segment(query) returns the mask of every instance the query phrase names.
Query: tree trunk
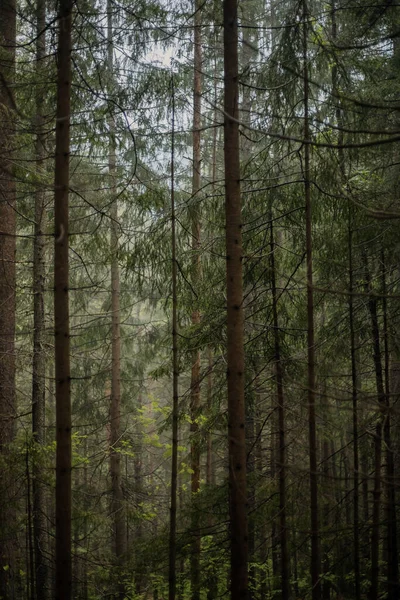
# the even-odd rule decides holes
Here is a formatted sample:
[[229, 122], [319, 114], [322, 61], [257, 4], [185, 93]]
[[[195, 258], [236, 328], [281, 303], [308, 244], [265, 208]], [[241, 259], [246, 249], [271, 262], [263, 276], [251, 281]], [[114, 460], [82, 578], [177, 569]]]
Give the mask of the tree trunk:
[[391, 435], [391, 408], [390, 379], [390, 365], [389, 344], [388, 325], [387, 294], [386, 275], [385, 271], [386, 265], [385, 254], [382, 249], [381, 256], [382, 280], [382, 290], [383, 298], [382, 302], [383, 314], [383, 331], [385, 366], [384, 370], [385, 378], [386, 411], [383, 432], [386, 454], [386, 541], [387, 563], [387, 578], [388, 600], [399, 600], [400, 595], [399, 576], [397, 535], [396, 492], [395, 466]]
[[317, 455], [316, 421], [315, 406], [315, 355], [313, 277], [313, 252], [312, 229], [312, 209], [310, 175], [310, 155], [309, 98], [308, 47], [308, 9], [306, 0], [303, 0], [303, 57], [304, 79], [304, 179], [306, 214], [306, 250], [307, 272], [307, 334], [308, 356], [308, 415], [309, 437], [310, 485], [311, 538], [311, 570], [312, 600], [320, 600], [321, 594], [321, 584], [320, 580], [321, 564], [319, 531], [318, 498]]
[[358, 430], [358, 388], [357, 355], [356, 342], [354, 324], [354, 316], [353, 293], [354, 289], [353, 278], [353, 234], [351, 218], [351, 208], [349, 205], [348, 240], [349, 264], [349, 315], [350, 337], [351, 370], [352, 376], [352, 418], [353, 450], [353, 516], [354, 560], [355, 596], [355, 600], [360, 600], [361, 594], [360, 563], [359, 515], [359, 453]]
[[[114, 549], [117, 568], [116, 579], [116, 586], [118, 590], [115, 597], [121, 600], [125, 597], [125, 575], [122, 570], [124, 556], [126, 552], [126, 535], [124, 501], [122, 488], [120, 440], [121, 436], [120, 416], [121, 410], [121, 390], [120, 381], [121, 359], [120, 308], [120, 290], [118, 225], [118, 204], [116, 198], [116, 154], [115, 125], [114, 117], [111, 113], [108, 120], [109, 132], [109, 145], [108, 170], [110, 181], [110, 190], [112, 198], [111, 217], [111, 307], [112, 314], [111, 331], [111, 349], [112, 353], [111, 368], [110, 440], [110, 467], [112, 494], [111, 510], [114, 526]], [[109, 93], [113, 92], [113, 48], [112, 3], [108, 0], [107, 7], [107, 28]]]
[[56, 410], [56, 440], [57, 444], [56, 459], [56, 581], [55, 596], [57, 600], [70, 600], [72, 583], [71, 544], [71, 408], [70, 385], [70, 344], [69, 321], [69, 271], [68, 248], [69, 224], [69, 179], [71, 87], [71, 55], [72, 45], [71, 34], [73, 0], [60, 0], [58, 20], [59, 30], [57, 64], [57, 101], [56, 124], [55, 200], [54, 291]]
[[[209, 426], [207, 433], [207, 444], [206, 467], [206, 486], [212, 486], [215, 482], [213, 464], [213, 443], [212, 428]], [[207, 384], [207, 414], [208, 418], [211, 418], [212, 414], [213, 379], [213, 353], [210, 345], [208, 348], [208, 361]]]
[[242, 600], [248, 597], [248, 577], [247, 573], [248, 549], [246, 470], [245, 417], [244, 378], [244, 325], [242, 263], [242, 228], [240, 178], [238, 110], [238, 49], [237, 4], [235, 0], [223, 0], [224, 42], [224, 149], [225, 175], [226, 254], [227, 306], [227, 353], [229, 473], [231, 557], [231, 600]]
[[[46, 368], [45, 335], [44, 293], [45, 287], [45, 239], [44, 235], [46, 220], [45, 193], [43, 189], [38, 188], [35, 194], [35, 229], [33, 253], [33, 292], [34, 296], [33, 337], [32, 394], [32, 431], [34, 443], [38, 444], [38, 452], [34, 453], [32, 462], [33, 518], [35, 588], [37, 600], [45, 600], [48, 596], [48, 574], [45, 556], [47, 536], [45, 501], [45, 490], [42, 471], [40, 450], [45, 444], [45, 378]], [[46, 24], [46, 9], [45, 0], [37, 0], [36, 13], [36, 72], [40, 83], [42, 78], [46, 48], [45, 30]], [[45, 144], [45, 137], [43, 107], [43, 87], [38, 83], [36, 90], [36, 152], [37, 170], [39, 181], [44, 168]]]
[[373, 349], [373, 358], [374, 362], [379, 411], [375, 428], [374, 445], [374, 478], [373, 501], [372, 527], [371, 540], [371, 580], [369, 592], [369, 596], [370, 600], [375, 600], [378, 598], [379, 586], [379, 578], [380, 570], [379, 559], [381, 504], [381, 465], [383, 421], [386, 408], [386, 397], [384, 389], [380, 343], [379, 326], [377, 308], [377, 301], [372, 294], [371, 281], [366, 254], [364, 256], [366, 291], [369, 295], [368, 300], [368, 305], [371, 321], [371, 334]]
[[[332, 521], [330, 517], [332, 509], [332, 503], [330, 499], [331, 483], [333, 476], [331, 465], [330, 456], [329, 431], [328, 427], [329, 421], [329, 400], [327, 395], [326, 380], [321, 385], [321, 398], [320, 405], [322, 414], [325, 418], [322, 443], [321, 445], [322, 455], [322, 476], [321, 480], [322, 496], [323, 499], [321, 508], [323, 527], [327, 529], [332, 526]], [[323, 574], [322, 591], [322, 600], [330, 600], [332, 587], [328, 576], [330, 569], [330, 544], [328, 538], [322, 546], [321, 556], [322, 554], [321, 566]]]
[[272, 213], [271, 214], [271, 237], [270, 242], [271, 252], [270, 256], [271, 272], [272, 307], [273, 315], [274, 342], [275, 360], [275, 370], [277, 394], [278, 406], [279, 454], [278, 468], [279, 472], [279, 521], [280, 533], [279, 531], [281, 552], [280, 560], [281, 574], [281, 596], [282, 600], [288, 600], [290, 593], [289, 583], [290, 575], [290, 568], [288, 548], [286, 517], [286, 440], [284, 393], [282, 364], [281, 360], [280, 337], [277, 303], [278, 302], [276, 284], [275, 257], [275, 248]]
[[[192, 231], [192, 284], [195, 294], [198, 287], [201, 269], [200, 258], [200, 238], [201, 232], [199, 195], [201, 184], [201, 102], [202, 82], [201, 11], [202, 5], [200, 0], [195, 0], [194, 5], [194, 78], [193, 87], [194, 91], [193, 100], [193, 160], [192, 199], [193, 205], [191, 209]], [[201, 540], [199, 529], [199, 516], [196, 504], [196, 496], [200, 488], [200, 446], [198, 436], [199, 427], [198, 422], [200, 406], [200, 351], [196, 348], [192, 355], [191, 380], [191, 465], [192, 519], [191, 525], [193, 541], [191, 547], [191, 594], [192, 600], [200, 600], [200, 562]], [[200, 314], [194, 297], [194, 309], [192, 315], [192, 324], [197, 327], [200, 323]]]
[[[207, 436], [207, 448], [206, 471], [206, 480], [209, 485], [215, 485], [215, 470], [213, 466], [213, 432], [210, 426]], [[207, 403], [208, 415], [211, 416], [212, 412], [213, 375], [213, 351], [210, 345], [208, 348], [208, 364], [207, 387]], [[217, 127], [214, 127], [212, 141], [212, 154], [211, 175], [212, 197], [214, 197], [215, 190], [217, 163], [216, 165], [217, 149]], [[216, 78], [214, 78], [214, 123], [217, 123], [217, 100], [218, 102], [217, 82]], [[217, 70], [216, 61], [216, 57], [214, 57], [214, 69]], [[215, 43], [217, 43], [217, 34], [215, 31]]]
[[[0, 159], [0, 450], [4, 464], [8, 464], [9, 446], [14, 439], [16, 406], [15, 389], [15, 256], [16, 246], [15, 239], [16, 221], [15, 214], [16, 193], [13, 160], [13, 152], [15, 128], [14, 111], [14, 92], [13, 85], [15, 72], [16, 16], [15, 0], [3, 0], [0, 5], [0, 47], [2, 59], [0, 66], [0, 129], [2, 148]], [[11, 599], [14, 593], [13, 588], [17, 575], [15, 561], [15, 510], [13, 497], [15, 489], [7, 467], [1, 474], [0, 483], [1, 490], [0, 521], [0, 596]]]
[[[276, 456], [278, 447], [277, 438], [277, 431], [278, 429], [276, 408], [277, 400], [276, 394], [271, 391], [271, 406], [270, 429], [270, 480], [275, 494], [277, 487], [277, 456]], [[279, 546], [277, 530], [277, 516], [275, 513], [272, 518], [271, 529], [271, 551], [272, 577], [270, 583], [270, 587], [273, 594], [275, 594], [280, 587], [278, 579], [279, 579]]]
[[171, 479], [170, 516], [169, 549], [169, 600], [175, 600], [176, 592], [176, 528], [177, 506], [177, 487], [178, 465], [178, 412], [179, 408], [178, 385], [179, 381], [178, 342], [177, 293], [177, 270], [176, 245], [175, 189], [174, 163], [175, 155], [175, 96], [173, 74], [171, 81], [172, 93], [172, 129], [171, 152], [171, 239], [172, 261], [172, 328], [173, 394], [172, 417], [172, 446]]

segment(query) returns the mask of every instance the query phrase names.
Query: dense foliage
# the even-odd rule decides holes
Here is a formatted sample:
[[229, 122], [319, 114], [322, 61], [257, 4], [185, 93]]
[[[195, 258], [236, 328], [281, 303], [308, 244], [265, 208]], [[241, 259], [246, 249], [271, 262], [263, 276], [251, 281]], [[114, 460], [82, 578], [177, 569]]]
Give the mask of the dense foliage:
[[[400, 599], [398, 563], [400, 338], [399, 266], [400, 86], [400, 6], [392, 1], [322, 0], [242, 0], [237, 4], [239, 73], [240, 186], [242, 199], [245, 423], [247, 467], [248, 599]], [[230, 416], [226, 386], [229, 340], [226, 329], [226, 166], [230, 156], [223, 137], [229, 118], [224, 107], [224, 28], [221, 2], [74, 1], [72, 7], [72, 27], [69, 185], [63, 190], [69, 198], [69, 316], [72, 417], [72, 597], [77, 599], [128, 598], [138, 600], [171, 598], [171, 555], [178, 599], [213, 600], [227, 596], [231, 574], [232, 482], [228, 483]], [[64, 235], [54, 223], [54, 179], [60, 92], [60, 7], [51, 2], [6, 1], [0, 10], [0, 132], [3, 140], [0, 161], [0, 468], [0, 598], [40, 600], [56, 597], [56, 400], [54, 298], [59, 272], [54, 272], [55, 248]], [[178, 423], [176, 529], [170, 529], [171, 473], [174, 416]], [[10, 11], [17, 17], [14, 40], [7, 25]], [[173, 414], [173, 375], [178, 383], [177, 414]], [[177, 368], [173, 368], [173, 329], [176, 335]], [[176, 231], [174, 262], [171, 247], [172, 221]]]

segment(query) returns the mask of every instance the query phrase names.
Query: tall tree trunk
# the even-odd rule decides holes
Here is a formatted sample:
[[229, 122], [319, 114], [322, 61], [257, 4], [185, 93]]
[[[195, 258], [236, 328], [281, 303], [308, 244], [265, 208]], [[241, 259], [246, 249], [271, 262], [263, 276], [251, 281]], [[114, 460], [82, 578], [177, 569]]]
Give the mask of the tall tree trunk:
[[[249, 589], [248, 596], [249, 600], [253, 599], [254, 595], [253, 591], [256, 585], [256, 578], [257, 574], [255, 561], [256, 529], [254, 519], [254, 513], [256, 508], [255, 461], [255, 450], [254, 446], [255, 440], [255, 421], [254, 416], [255, 412], [255, 394], [252, 389], [247, 395], [246, 408], [246, 419], [245, 423], [246, 431], [247, 476], [247, 508], [249, 516], [248, 519], [248, 559], [250, 564], [248, 573], [249, 583]], [[256, 374], [256, 369], [253, 370]]]
[[224, 47], [224, 142], [225, 188], [226, 242], [227, 319], [227, 357], [229, 469], [231, 560], [231, 600], [245, 599], [248, 595], [248, 577], [247, 573], [248, 553], [248, 545], [246, 471], [244, 372], [244, 324], [242, 262], [243, 258], [239, 150], [238, 101], [238, 39], [237, 6], [236, 0], [223, 0]]
[[172, 96], [172, 129], [171, 152], [171, 239], [172, 261], [172, 340], [173, 394], [172, 417], [172, 446], [171, 479], [170, 516], [169, 549], [169, 600], [175, 600], [176, 594], [176, 531], [177, 509], [177, 488], [178, 466], [178, 412], [179, 408], [178, 385], [179, 381], [178, 342], [177, 293], [177, 270], [176, 247], [176, 227], [175, 204], [175, 178], [174, 174], [175, 146], [175, 100], [174, 81], [173, 74], [171, 78]]
[[[45, 556], [47, 536], [45, 500], [45, 491], [41, 461], [40, 450], [45, 444], [45, 376], [46, 368], [44, 294], [45, 286], [45, 239], [44, 234], [46, 219], [45, 194], [44, 189], [38, 188], [35, 194], [35, 229], [33, 253], [33, 287], [34, 301], [32, 387], [32, 430], [34, 443], [38, 444], [38, 452], [34, 453], [32, 464], [33, 512], [33, 518], [35, 589], [37, 600], [45, 600], [48, 596], [48, 574]], [[45, 0], [37, 0], [36, 13], [36, 69], [38, 80], [42, 82], [42, 77], [46, 48], [45, 30], [46, 24], [46, 7]], [[45, 140], [42, 88], [40, 82], [36, 87], [36, 157], [39, 180], [44, 168]]]
[[[277, 434], [278, 428], [276, 407], [277, 405], [277, 396], [271, 389], [271, 406], [270, 429], [270, 478], [275, 494], [278, 486], [279, 490], [279, 484], [277, 485], [277, 453], [278, 447]], [[271, 528], [271, 549], [272, 577], [270, 581], [270, 587], [273, 594], [277, 593], [278, 589], [280, 588], [279, 581], [279, 548], [277, 520], [277, 514], [274, 514], [272, 519]]]
[[[15, 0], [5, 0], [0, 3], [0, 47], [1, 53], [0, 76], [0, 129], [2, 148], [0, 159], [0, 451], [5, 465], [8, 461], [9, 447], [14, 438], [16, 406], [15, 387], [15, 255], [16, 245], [15, 241], [16, 223], [15, 213], [16, 193], [13, 160], [13, 152], [15, 128], [14, 122], [14, 95], [16, 24], [16, 11]], [[0, 571], [0, 597], [13, 598], [13, 586], [16, 578], [15, 551], [14, 537], [16, 533], [15, 526], [14, 488], [11, 477], [7, 473], [8, 469], [4, 469], [0, 477], [1, 498], [0, 505], [0, 560], [2, 567]]]
[[[262, 479], [264, 472], [263, 431], [263, 421], [264, 413], [263, 408], [265, 404], [260, 382], [258, 376], [255, 384], [257, 401], [256, 399], [256, 411], [256, 467], [258, 479]], [[263, 519], [258, 534], [258, 562], [260, 565], [257, 582], [259, 591], [258, 598], [265, 599], [267, 592], [267, 574], [264, 568], [268, 560], [267, 537], [267, 524]]]
[[[143, 443], [141, 431], [139, 429], [137, 432], [138, 441], [135, 449], [134, 466], [134, 491], [136, 498], [136, 505], [139, 507], [143, 497], [143, 467], [142, 463]], [[136, 554], [137, 560], [136, 558], [137, 571], [135, 579], [135, 590], [140, 598], [144, 581], [143, 578], [143, 562], [138, 551]], [[143, 537], [143, 521], [139, 519], [134, 530], [134, 535], [136, 543], [140, 545], [140, 543]], [[127, 549], [129, 553], [129, 537], [127, 534]], [[142, 400], [139, 396], [139, 406], [142, 407]], [[128, 477], [128, 470], [125, 475]]]
[[[331, 481], [333, 476], [330, 459], [329, 426], [329, 400], [327, 394], [326, 380], [321, 383], [321, 392], [320, 405], [322, 413], [325, 418], [322, 443], [321, 445], [322, 455], [322, 465], [323, 463], [321, 483], [323, 498], [321, 509], [322, 517], [322, 521], [325, 529], [332, 525], [332, 521], [330, 517], [332, 509], [332, 504], [330, 496], [331, 490]], [[328, 538], [322, 546], [321, 556], [322, 554], [321, 566], [323, 574], [322, 590], [322, 596], [323, 600], [330, 600], [332, 586], [328, 576], [330, 569], [330, 544]]]
[[387, 562], [387, 578], [388, 600], [399, 600], [400, 596], [398, 556], [397, 533], [396, 496], [396, 487], [394, 455], [391, 436], [391, 412], [390, 367], [388, 324], [387, 294], [386, 275], [385, 271], [386, 265], [384, 249], [381, 253], [382, 283], [382, 290], [383, 298], [382, 302], [383, 318], [384, 364], [385, 393], [386, 397], [386, 411], [383, 432], [386, 454], [386, 540]]
[[368, 525], [370, 517], [369, 510], [369, 479], [370, 481], [369, 472], [369, 449], [368, 440], [364, 438], [364, 443], [360, 447], [360, 462], [362, 477], [361, 487], [362, 489], [362, 520], [365, 525], [362, 538], [362, 554], [365, 561], [369, 562], [370, 558], [370, 550], [369, 529]]
[[31, 496], [31, 483], [29, 453], [29, 447], [27, 444], [25, 458], [26, 468], [26, 478], [27, 496], [26, 501], [27, 523], [27, 576], [26, 580], [27, 590], [27, 598], [34, 600], [35, 596], [35, 577], [34, 556], [34, 552], [32, 534], [32, 512], [33, 514]]
[[[209, 485], [215, 485], [215, 470], [213, 467], [213, 432], [210, 426], [207, 436], [207, 450], [206, 473], [206, 480]], [[210, 345], [208, 348], [208, 364], [207, 387], [207, 405], [209, 417], [211, 416], [212, 410], [213, 378], [213, 351]], [[215, 188], [217, 168], [217, 133], [218, 127], [213, 127], [212, 148], [211, 181], [211, 196], [214, 197], [215, 192]], [[217, 124], [217, 104], [218, 100], [217, 79], [214, 77], [214, 124]], [[216, 57], [214, 57], [214, 69], [216, 73], [217, 68]], [[218, 35], [215, 30], [215, 44], [218, 40]]]
[[[111, 510], [114, 527], [114, 547], [117, 570], [117, 585], [118, 591], [115, 597], [121, 600], [125, 597], [125, 575], [122, 571], [124, 557], [126, 550], [126, 535], [124, 503], [122, 486], [120, 441], [121, 435], [120, 417], [121, 409], [121, 390], [120, 381], [121, 359], [120, 308], [120, 290], [118, 224], [118, 204], [116, 198], [116, 159], [115, 120], [111, 113], [108, 120], [109, 132], [109, 143], [108, 170], [110, 181], [110, 190], [112, 197], [111, 220], [111, 309], [112, 313], [111, 334], [111, 349], [112, 353], [111, 368], [110, 440], [110, 468], [112, 493]], [[113, 93], [113, 56], [114, 50], [113, 43], [112, 2], [108, 0], [107, 5], [107, 28], [109, 92]]]
[[56, 458], [56, 579], [55, 596], [57, 600], [70, 600], [72, 584], [71, 544], [71, 407], [70, 384], [70, 344], [69, 321], [69, 262], [68, 257], [69, 237], [69, 183], [71, 84], [71, 58], [72, 42], [71, 35], [73, 0], [60, 0], [58, 20], [57, 91], [55, 168], [55, 201], [54, 290], [55, 371], [56, 387], [56, 441], [57, 445]]
[[[207, 486], [215, 486], [215, 472], [213, 448], [213, 428], [210, 422], [207, 434], [206, 478]], [[212, 418], [213, 394], [213, 351], [211, 346], [208, 346], [207, 352], [208, 356], [207, 391], [207, 410], [208, 418]], [[212, 153], [211, 176], [212, 196], [214, 198], [216, 177], [217, 137], [217, 127], [214, 127], [212, 141]], [[212, 569], [207, 581], [207, 600], [214, 600], [218, 593], [218, 576], [214, 569]], [[217, 81], [214, 77], [214, 122], [217, 123]], [[215, 520], [212, 510], [210, 510], [208, 522], [211, 531]], [[216, 57], [214, 57], [214, 68], [216, 73]], [[217, 33], [215, 30], [215, 42], [217, 42]]]
[[353, 299], [354, 285], [353, 280], [354, 276], [353, 257], [353, 233], [351, 217], [351, 208], [349, 205], [348, 238], [349, 270], [349, 315], [350, 337], [351, 370], [352, 378], [352, 423], [353, 445], [353, 468], [354, 472], [353, 477], [353, 516], [354, 560], [355, 596], [355, 600], [360, 600], [361, 595], [360, 562], [359, 518], [359, 453], [358, 430], [358, 384], [356, 339], [354, 325], [354, 306]]
[[272, 306], [273, 316], [274, 343], [275, 359], [275, 372], [278, 404], [279, 456], [278, 464], [279, 474], [279, 532], [281, 552], [280, 558], [281, 584], [281, 596], [282, 600], [288, 600], [290, 593], [289, 583], [290, 575], [290, 568], [288, 546], [286, 516], [286, 440], [284, 395], [283, 374], [281, 358], [280, 335], [277, 305], [278, 300], [277, 296], [275, 262], [275, 248], [272, 212], [271, 215], [271, 236], [270, 243], [271, 251], [270, 255], [271, 273]]
[[[255, 458], [254, 446], [255, 438], [255, 395], [252, 389], [248, 395], [245, 409], [246, 419], [245, 428], [246, 432], [247, 476], [248, 541], [249, 581], [249, 600], [253, 599], [256, 586], [256, 579], [257, 575], [255, 551], [256, 547], [256, 495]], [[242, 42], [240, 46], [239, 63], [242, 83], [240, 108], [239, 112], [241, 121], [245, 128], [251, 126], [251, 98], [252, 90], [249, 84], [251, 71], [251, 59], [257, 40], [253, 29], [245, 25], [254, 21], [254, 10], [250, 2], [238, 2], [238, 7], [242, 14], [241, 18], [242, 30]], [[246, 194], [247, 190], [251, 188], [251, 159], [252, 141], [245, 135], [240, 137], [240, 146], [239, 150], [241, 166], [242, 193]], [[255, 377], [259, 366], [256, 359], [253, 367]], [[252, 290], [248, 293], [252, 296]]]
[[371, 336], [373, 348], [373, 356], [375, 372], [379, 411], [375, 428], [374, 445], [374, 478], [373, 501], [372, 527], [371, 538], [371, 580], [369, 592], [369, 596], [370, 600], [375, 600], [378, 598], [380, 569], [379, 560], [381, 504], [381, 487], [382, 483], [381, 478], [382, 436], [384, 415], [386, 408], [386, 397], [384, 389], [383, 374], [381, 358], [379, 327], [377, 308], [377, 300], [373, 297], [369, 269], [366, 255], [364, 255], [366, 290], [368, 294], [368, 305], [371, 321]]
[[304, 79], [304, 138], [305, 142], [304, 153], [304, 181], [306, 212], [306, 250], [307, 272], [307, 333], [308, 355], [308, 415], [309, 437], [310, 485], [311, 541], [311, 570], [312, 600], [320, 600], [321, 594], [321, 584], [320, 580], [321, 564], [319, 531], [318, 498], [317, 455], [316, 421], [315, 406], [315, 354], [314, 321], [313, 272], [312, 210], [310, 175], [310, 148], [309, 103], [308, 42], [308, 8], [306, 0], [303, 0], [303, 57]]
[[[207, 433], [207, 444], [206, 467], [206, 485], [210, 486], [214, 484], [213, 453], [213, 439], [211, 426], [209, 426]], [[212, 408], [213, 386], [213, 353], [210, 345], [208, 348], [208, 361], [207, 384], [207, 415], [209, 419], [212, 415]]]
[[[191, 209], [192, 231], [192, 281], [194, 292], [198, 287], [201, 267], [200, 262], [200, 238], [201, 232], [199, 195], [201, 184], [201, 103], [202, 81], [202, 59], [201, 12], [202, 4], [200, 0], [195, 0], [194, 5], [194, 76], [193, 87], [194, 91], [193, 100], [193, 160], [192, 199], [193, 205]], [[191, 550], [191, 594], [192, 600], [200, 600], [200, 562], [201, 540], [199, 529], [199, 514], [196, 505], [196, 496], [200, 488], [200, 446], [197, 433], [199, 429], [198, 423], [200, 404], [200, 351], [196, 348], [192, 355], [191, 380], [191, 466], [192, 518], [191, 527], [193, 540]], [[200, 313], [195, 303], [192, 315], [192, 324], [197, 327], [200, 322]], [[197, 303], [196, 297], [193, 302]]]

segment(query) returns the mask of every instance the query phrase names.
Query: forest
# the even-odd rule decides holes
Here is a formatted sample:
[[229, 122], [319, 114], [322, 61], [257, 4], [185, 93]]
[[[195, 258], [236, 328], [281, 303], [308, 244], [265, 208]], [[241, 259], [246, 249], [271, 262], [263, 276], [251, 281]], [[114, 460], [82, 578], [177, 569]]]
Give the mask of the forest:
[[398, 511], [400, 506], [400, 3], [391, 0], [0, 0], [0, 600], [400, 600]]

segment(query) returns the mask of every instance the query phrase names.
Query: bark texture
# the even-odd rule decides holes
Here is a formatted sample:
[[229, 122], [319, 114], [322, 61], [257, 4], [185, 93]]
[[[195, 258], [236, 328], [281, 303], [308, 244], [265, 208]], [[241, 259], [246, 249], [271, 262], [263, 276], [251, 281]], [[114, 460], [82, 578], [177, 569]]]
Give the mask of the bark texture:
[[383, 426], [386, 403], [386, 396], [384, 388], [383, 373], [381, 357], [379, 326], [377, 307], [377, 300], [372, 296], [371, 280], [367, 258], [364, 254], [365, 277], [366, 285], [366, 293], [369, 294], [368, 305], [371, 321], [371, 338], [372, 342], [376, 384], [379, 411], [375, 428], [374, 445], [374, 479], [373, 498], [371, 544], [371, 580], [369, 592], [369, 600], [375, 600], [378, 598], [379, 586], [380, 564], [379, 566], [380, 552], [381, 506], [382, 482], [381, 473], [382, 451], [382, 440]]
[[248, 539], [246, 471], [245, 410], [244, 385], [244, 324], [242, 262], [243, 257], [239, 151], [238, 100], [238, 39], [237, 4], [235, 0], [223, 0], [224, 53], [224, 148], [225, 184], [226, 253], [227, 311], [227, 363], [229, 475], [231, 556], [231, 600], [244, 599], [248, 597]]
[[68, 255], [69, 215], [69, 186], [71, 79], [71, 50], [72, 0], [60, 0], [58, 22], [59, 27], [57, 61], [57, 101], [56, 124], [55, 191], [54, 298], [55, 346], [56, 412], [56, 440], [57, 444], [56, 459], [56, 573], [55, 594], [56, 600], [70, 600], [72, 584], [71, 541], [71, 405], [70, 382], [70, 343], [69, 320], [69, 264]]
[[354, 483], [353, 488], [353, 526], [354, 548], [354, 560], [355, 596], [356, 600], [360, 600], [361, 595], [360, 564], [359, 508], [359, 472], [358, 409], [358, 378], [356, 341], [354, 321], [354, 309], [353, 292], [354, 288], [353, 261], [353, 235], [351, 219], [351, 209], [349, 206], [349, 222], [348, 233], [349, 255], [349, 314], [350, 336], [351, 365], [352, 381], [352, 424], [353, 446], [353, 464], [354, 472], [353, 479]]
[[[45, 444], [45, 374], [46, 370], [44, 298], [45, 282], [45, 231], [46, 217], [45, 194], [43, 188], [39, 187], [35, 193], [35, 229], [33, 253], [33, 295], [34, 301], [32, 391], [32, 428], [33, 440], [38, 446], [39, 453], [34, 452], [32, 472], [33, 506], [33, 522], [35, 590], [37, 600], [45, 600], [48, 596], [48, 572], [45, 558], [47, 537], [45, 498], [45, 489], [40, 457], [40, 450]], [[42, 76], [46, 47], [45, 31], [46, 21], [46, 11], [45, 0], [37, 0], [36, 11], [36, 68], [38, 80], [42, 82]], [[45, 144], [42, 87], [39, 83], [36, 88], [36, 167], [39, 181], [44, 168]]]
[[275, 366], [275, 373], [278, 407], [278, 448], [279, 456], [278, 460], [279, 482], [279, 532], [281, 552], [280, 559], [281, 589], [281, 596], [282, 600], [288, 600], [290, 593], [289, 581], [290, 573], [290, 568], [288, 548], [288, 538], [286, 512], [286, 435], [285, 416], [284, 393], [283, 372], [281, 358], [280, 332], [279, 325], [278, 314], [275, 261], [275, 247], [273, 227], [273, 220], [271, 214], [271, 235], [270, 242], [271, 252], [270, 256], [271, 272], [272, 303], [274, 336]]
[[172, 452], [171, 475], [170, 523], [169, 552], [169, 591], [168, 596], [169, 600], [175, 600], [176, 594], [176, 535], [177, 501], [178, 459], [178, 384], [179, 380], [178, 345], [177, 293], [177, 273], [175, 198], [174, 183], [175, 185], [174, 168], [175, 140], [174, 132], [175, 128], [175, 112], [174, 81], [172, 76], [171, 84], [172, 86], [172, 132], [171, 155], [171, 239], [172, 261], [172, 341], [173, 385], [172, 422]]
[[[308, 357], [308, 418], [309, 440], [310, 496], [311, 546], [311, 568], [312, 600], [320, 600], [321, 594], [321, 584], [320, 580], [321, 566], [321, 560], [319, 530], [318, 497], [316, 415], [315, 398], [315, 345], [314, 320], [313, 271], [312, 209], [310, 173], [310, 146], [307, 142], [304, 149], [304, 182], [306, 213], [306, 250], [307, 272], [307, 335]], [[303, 57], [304, 79], [304, 138], [306, 142], [310, 141], [309, 110], [308, 36], [308, 8], [306, 0], [303, 0]]]
[[16, 36], [16, 13], [15, 0], [5, 0], [0, 3], [0, 49], [1, 53], [0, 70], [0, 130], [2, 150], [0, 154], [0, 448], [2, 465], [0, 480], [0, 595], [6, 598], [13, 597], [16, 576], [15, 565], [15, 545], [14, 540], [15, 532], [14, 487], [8, 474], [11, 469], [9, 463], [10, 458], [9, 447], [14, 438], [16, 405], [15, 390], [15, 347], [14, 343], [15, 331], [15, 234], [16, 223], [15, 212], [16, 193], [13, 162], [13, 152], [15, 128], [14, 107], [15, 48]]
[[[111, 347], [112, 353], [111, 376], [110, 431], [110, 466], [112, 494], [111, 507], [111, 512], [113, 520], [114, 538], [113, 542], [117, 569], [116, 576], [116, 586], [118, 590], [115, 597], [121, 600], [125, 597], [124, 575], [122, 571], [123, 561], [126, 550], [126, 532], [124, 502], [122, 485], [120, 445], [121, 441], [121, 386], [120, 382], [121, 362], [120, 302], [120, 278], [118, 256], [119, 247], [118, 232], [118, 206], [116, 198], [116, 176], [116, 158], [115, 121], [112, 113], [108, 119], [109, 133], [109, 145], [108, 168], [110, 180], [110, 190], [112, 198], [111, 219], [111, 309], [112, 313], [111, 332]], [[113, 42], [112, 4], [109, 0], [107, 4], [108, 34], [108, 62], [110, 93], [112, 93], [114, 74], [113, 55], [114, 51]]]
[[[191, 210], [192, 230], [192, 276], [193, 290], [197, 290], [201, 274], [200, 253], [200, 245], [201, 227], [199, 203], [199, 195], [201, 184], [201, 106], [202, 68], [201, 25], [201, 0], [195, 0], [194, 7], [194, 75], [193, 85], [194, 89], [193, 104], [193, 163], [192, 196], [193, 206]], [[191, 525], [193, 539], [191, 551], [191, 592], [192, 600], [200, 600], [200, 561], [201, 539], [199, 529], [199, 516], [196, 504], [196, 495], [200, 488], [200, 448], [197, 434], [199, 430], [198, 421], [200, 406], [200, 351], [196, 348], [192, 355], [191, 380], [191, 463], [191, 488], [193, 503], [192, 521]], [[195, 307], [192, 314], [192, 323], [195, 327], [200, 324], [200, 312], [197, 306], [197, 298], [194, 298]]]

